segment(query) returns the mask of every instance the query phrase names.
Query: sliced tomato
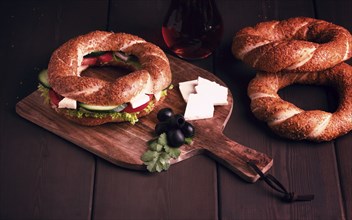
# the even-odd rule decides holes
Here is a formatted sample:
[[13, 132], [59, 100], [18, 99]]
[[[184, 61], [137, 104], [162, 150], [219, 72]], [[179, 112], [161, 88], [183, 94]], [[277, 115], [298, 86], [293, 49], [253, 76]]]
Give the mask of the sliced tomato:
[[84, 58], [83, 59], [81, 65], [86, 66], [95, 65], [98, 59], [97, 57], [86, 57]]
[[135, 108], [134, 109], [130, 103], [128, 103], [126, 107], [123, 111], [124, 112], [129, 113], [133, 113], [141, 111], [147, 107], [152, 99], [153, 95], [148, 94], [149, 98], [149, 101], [144, 104], [142, 104], [142, 105]]
[[50, 89], [49, 91], [49, 95], [50, 101], [52, 105], [58, 106], [59, 103], [64, 97], [55, 92], [54, 90]]
[[99, 60], [100, 64], [102, 64], [110, 62], [113, 58], [113, 56], [111, 52], [107, 52], [107, 53], [100, 55], [97, 59]]

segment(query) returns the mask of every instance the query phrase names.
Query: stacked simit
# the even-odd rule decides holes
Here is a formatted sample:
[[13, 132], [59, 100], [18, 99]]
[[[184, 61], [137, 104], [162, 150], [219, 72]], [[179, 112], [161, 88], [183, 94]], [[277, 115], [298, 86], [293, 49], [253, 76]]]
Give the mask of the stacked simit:
[[[257, 118], [266, 122], [271, 129], [279, 135], [287, 138], [296, 140], [329, 141], [347, 133], [352, 130], [352, 102], [350, 98], [352, 94], [352, 67], [342, 62], [352, 57], [352, 37], [349, 31], [342, 27], [325, 21], [311, 18], [299, 17], [281, 21], [262, 22], [253, 27], [247, 27], [239, 31], [233, 38], [232, 51], [235, 57], [242, 60], [246, 63], [259, 71], [254, 79], [249, 83], [248, 94], [251, 100], [251, 110]], [[326, 85], [337, 87], [340, 97], [340, 105], [334, 113], [317, 110], [305, 111], [290, 103], [281, 99], [277, 93], [280, 89], [294, 83]]]

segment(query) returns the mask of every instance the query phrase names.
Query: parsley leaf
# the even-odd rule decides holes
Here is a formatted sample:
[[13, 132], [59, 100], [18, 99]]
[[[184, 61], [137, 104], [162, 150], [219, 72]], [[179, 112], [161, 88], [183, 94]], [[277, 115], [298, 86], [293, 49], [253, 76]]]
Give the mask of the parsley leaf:
[[167, 145], [167, 138], [166, 133], [162, 133], [162, 135], [161, 133], [158, 139], [158, 143], [164, 145], [164, 146]]
[[149, 162], [151, 161], [158, 156], [158, 153], [155, 151], [149, 150], [147, 151], [143, 154], [141, 158], [143, 160], [141, 161]]
[[193, 139], [190, 137], [186, 138], [185, 139], [185, 143], [189, 145], [192, 144]]
[[179, 149], [178, 148], [174, 148], [170, 147], [167, 145], [168, 146], [164, 146], [165, 151], [174, 159], [178, 158], [179, 157], [181, 153]]
[[164, 170], [167, 170], [170, 166], [170, 161], [172, 158], [175, 159], [181, 154], [181, 152], [178, 148], [174, 148], [170, 147], [167, 143], [167, 138], [166, 133], [161, 133], [158, 137], [154, 138], [147, 142], [148, 148], [148, 149], [141, 157], [141, 159], [147, 167], [148, 171], [151, 172], [160, 172]]
[[150, 143], [149, 146], [150, 150], [156, 151], [159, 152], [163, 149], [163, 145], [160, 144], [156, 141], [154, 141]]

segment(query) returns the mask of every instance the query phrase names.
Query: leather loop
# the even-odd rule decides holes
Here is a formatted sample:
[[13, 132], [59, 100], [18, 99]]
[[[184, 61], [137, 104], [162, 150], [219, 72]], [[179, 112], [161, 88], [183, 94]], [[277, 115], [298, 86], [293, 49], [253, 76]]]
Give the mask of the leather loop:
[[314, 195], [313, 194], [301, 195], [297, 195], [293, 192], [291, 192], [287, 191], [283, 184], [270, 174], [265, 175], [253, 162], [250, 161], [246, 163], [261, 177], [262, 181], [263, 180], [272, 188], [276, 191], [282, 194], [283, 194], [282, 200], [291, 203], [297, 201], [310, 201], [314, 199]]

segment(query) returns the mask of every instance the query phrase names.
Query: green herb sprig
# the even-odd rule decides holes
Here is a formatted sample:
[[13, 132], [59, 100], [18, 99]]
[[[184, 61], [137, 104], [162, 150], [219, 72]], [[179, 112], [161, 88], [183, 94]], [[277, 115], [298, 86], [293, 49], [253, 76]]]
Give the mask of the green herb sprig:
[[148, 171], [151, 172], [160, 172], [164, 170], [168, 170], [170, 166], [170, 162], [171, 158], [176, 159], [180, 156], [181, 152], [178, 148], [170, 147], [167, 142], [167, 138], [166, 133], [162, 133], [157, 137], [147, 142], [148, 146], [148, 150], [141, 156], [141, 159], [147, 167]]

